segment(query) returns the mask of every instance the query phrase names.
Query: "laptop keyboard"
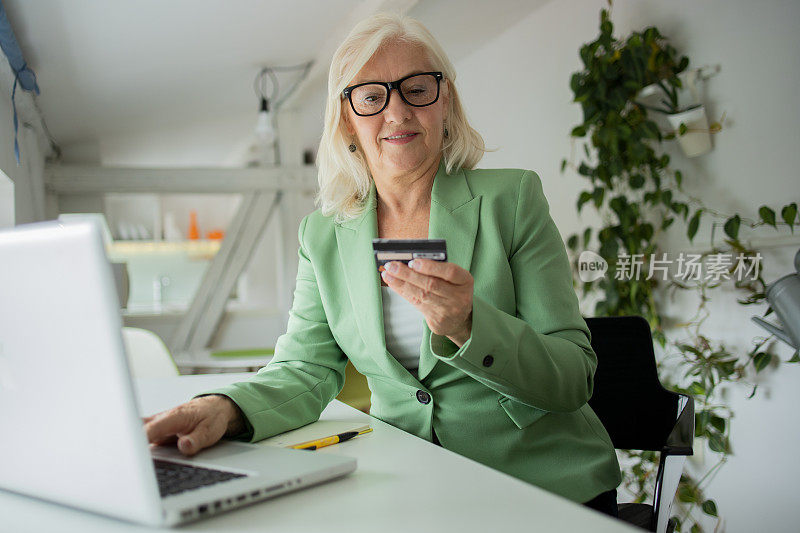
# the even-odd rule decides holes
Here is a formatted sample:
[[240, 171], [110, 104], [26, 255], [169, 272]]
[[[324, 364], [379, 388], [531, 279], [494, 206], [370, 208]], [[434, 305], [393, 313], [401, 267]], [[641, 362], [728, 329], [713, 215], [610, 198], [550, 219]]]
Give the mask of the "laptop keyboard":
[[246, 477], [246, 475], [242, 474], [199, 467], [153, 459], [161, 497], [173, 495], [237, 478]]

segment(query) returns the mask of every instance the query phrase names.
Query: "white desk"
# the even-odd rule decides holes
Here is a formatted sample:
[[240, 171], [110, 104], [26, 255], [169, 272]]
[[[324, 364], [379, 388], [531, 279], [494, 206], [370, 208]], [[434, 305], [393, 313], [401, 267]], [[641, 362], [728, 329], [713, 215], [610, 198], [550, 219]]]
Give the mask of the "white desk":
[[[322, 414], [322, 419], [348, 419], [369, 422], [375, 430], [358, 438], [313, 452], [339, 454], [357, 458], [358, 469], [346, 478], [303, 490], [181, 527], [179, 531], [337, 532], [459, 532], [589, 532], [596, 533], [641, 531], [425, 441], [334, 400]], [[152, 531], [147, 528], [0, 491], [0, 532], [50, 531], [113, 532]], [[182, 402], [201, 391], [242, 379], [247, 374], [221, 374], [138, 380], [138, 389], [143, 414], [152, 414]]]

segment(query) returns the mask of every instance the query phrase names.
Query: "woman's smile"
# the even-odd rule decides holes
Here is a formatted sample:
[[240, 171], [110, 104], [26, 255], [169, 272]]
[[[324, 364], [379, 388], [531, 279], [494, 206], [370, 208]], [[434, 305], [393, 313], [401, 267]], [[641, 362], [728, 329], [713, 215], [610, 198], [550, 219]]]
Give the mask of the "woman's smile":
[[405, 131], [401, 131], [393, 134], [389, 136], [383, 137], [382, 140], [391, 144], [401, 145], [402, 144], [406, 144], [414, 140], [419, 134], [415, 132]]

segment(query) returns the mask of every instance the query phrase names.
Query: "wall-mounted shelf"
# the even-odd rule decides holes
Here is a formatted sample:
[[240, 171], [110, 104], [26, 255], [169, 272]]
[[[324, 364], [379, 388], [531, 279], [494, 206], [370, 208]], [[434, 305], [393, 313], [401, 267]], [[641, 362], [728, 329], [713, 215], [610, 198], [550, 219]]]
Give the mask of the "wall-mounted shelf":
[[115, 255], [171, 253], [183, 252], [192, 257], [210, 259], [219, 251], [222, 240], [196, 240], [174, 241], [154, 241], [139, 240], [135, 241], [115, 241], [106, 248], [110, 256]]
[[45, 168], [45, 184], [48, 191], [58, 195], [104, 193], [250, 193], [257, 190], [268, 191], [304, 191], [315, 192], [317, 172], [313, 166], [258, 168], [136, 168], [48, 164]]
[[[121, 311], [122, 316], [128, 318], [163, 318], [168, 317], [177, 318], [181, 318], [186, 314], [189, 309], [190, 303], [184, 304], [169, 304], [160, 306], [139, 304], [131, 306]], [[239, 316], [253, 316], [272, 319], [273, 318], [282, 318], [285, 313], [276, 307], [266, 307], [258, 305], [247, 304], [235, 299], [232, 299], [225, 303], [225, 312]]]

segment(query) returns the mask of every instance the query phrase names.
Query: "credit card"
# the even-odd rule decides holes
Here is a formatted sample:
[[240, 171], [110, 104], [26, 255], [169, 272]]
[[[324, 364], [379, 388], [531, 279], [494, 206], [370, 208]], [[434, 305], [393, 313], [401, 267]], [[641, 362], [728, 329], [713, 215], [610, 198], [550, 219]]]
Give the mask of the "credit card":
[[376, 262], [379, 272], [385, 271], [384, 265], [391, 261], [397, 261], [402, 262], [407, 265], [411, 260], [418, 258], [422, 258], [440, 261], [447, 261], [446, 241], [443, 239], [373, 239], [372, 242]]

